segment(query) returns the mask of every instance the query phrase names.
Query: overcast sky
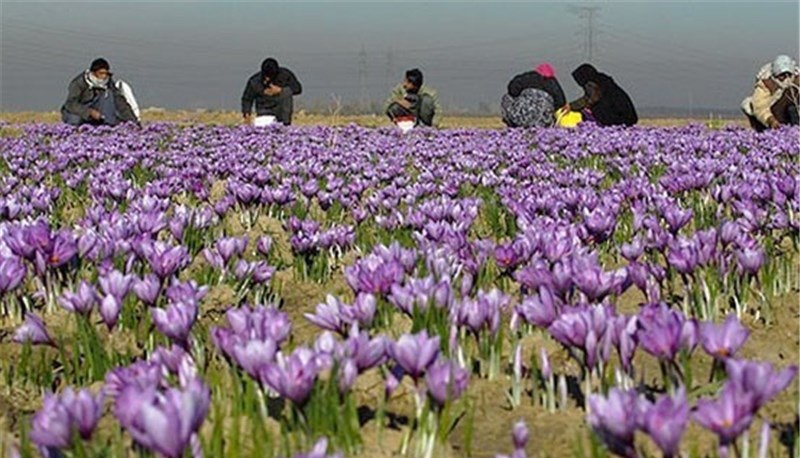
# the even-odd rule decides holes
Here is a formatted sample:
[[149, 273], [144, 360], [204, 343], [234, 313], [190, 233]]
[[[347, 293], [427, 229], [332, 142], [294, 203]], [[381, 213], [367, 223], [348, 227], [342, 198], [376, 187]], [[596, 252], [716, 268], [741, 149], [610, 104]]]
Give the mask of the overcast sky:
[[509, 79], [545, 60], [553, 63], [569, 100], [580, 94], [568, 73], [588, 58], [586, 7], [594, 7], [592, 62], [626, 89], [639, 107], [705, 107], [734, 110], [752, 88], [754, 74], [760, 66], [781, 53], [798, 56], [799, 2], [675, 2], [653, 1], [623, 2], [354, 2], [324, 1], [297, 3], [195, 2], [17, 2], [1, 1], [0, 111], [57, 110], [66, 96], [66, 85], [97, 56], [107, 57], [115, 74], [131, 83], [142, 107], [237, 109], [245, 81], [268, 55], [295, 72], [306, 88], [297, 103], [327, 107], [335, 94], [345, 102], [365, 98], [382, 100], [408, 67], [421, 67], [427, 84], [437, 89], [444, 106], [474, 109], [483, 104], [496, 107]]

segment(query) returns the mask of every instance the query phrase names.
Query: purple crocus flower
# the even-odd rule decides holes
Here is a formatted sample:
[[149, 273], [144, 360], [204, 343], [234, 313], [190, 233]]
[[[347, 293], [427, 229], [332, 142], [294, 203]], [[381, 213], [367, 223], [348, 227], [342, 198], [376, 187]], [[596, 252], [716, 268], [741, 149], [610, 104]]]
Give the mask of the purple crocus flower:
[[781, 371], [775, 371], [772, 365], [767, 362], [746, 361], [729, 358], [726, 362], [726, 371], [728, 375], [728, 382], [737, 385], [742, 391], [753, 394], [755, 407], [757, 409], [764, 405], [787, 387], [798, 373], [798, 366], [792, 365]]
[[546, 329], [557, 318], [559, 309], [557, 300], [550, 291], [549, 287], [540, 287], [539, 294], [528, 297], [515, 307], [518, 313], [529, 323]]
[[638, 315], [636, 336], [639, 344], [643, 350], [657, 358], [665, 360], [674, 360], [681, 346], [684, 323], [683, 316], [678, 312], [670, 309], [667, 305], [662, 303], [644, 307]]
[[179, 458], [184, 456], [184, 452], [189, 445], [192, 437], [198, 431], [208, 412], [210, 401], [210, 391], [202, 381], [195, 379], [188, 383], [185, 389], [171, 388], [162, 393], [152, 388], [142, 390], [132, 386], [125, 389], [116, 402], [115, 413], [121, 424], [131, 435], [138, 444], [167, 458]]
[[440, 358], [437, 362], [433, 363], [427, 370], [425, 376], [426, 386], [431, 397], [438, 405], [443, 406], [448, 401], [458, 399], [467, 387], [469, 376], [468, 371], [451, 361]]
[[266, 364], [262, 369], [260, 375], [261, 381], [282, 396], [301, 406], [305, 403], [310, 394], [318, 374], [318, 368], [314, 352], [306, 347], [298, 347], [290, 356], [286, 357], [279, 353], [275, 363]]
[[50, 266], [59, 267], [70, 262], [76, 257], [78, 249], [74, 236], [70, 232], [64, 231], [60, 231], [53, 240], [52, 249], [48, 254], [47, 258], [47, 262]]
[[45, 345], [56, 346], [48, 333], [44, 323], [40, 317], [32, 313], [26, 313], [24, 322], [15, 332], [12, 338], [13, 341], [19, 343], [24, 343], [29, 342], [34, 345]]
[[65, 309], [73, 313], [85, 315], [89, 315], [98, 300], [98, 296], [96, 291], [92, 285], [85, 281], [81, 281], [75, 293], [66, 290], [58, 300], [59, 304]]
[[512, 242], [505, 244], [498, 244], [494, 250], [494, 257], [497, 264], [500, 268], [507, 270], [513, 269], [521, 260], [521, 253], [516, 244]]
[[268, 256], [271, 249], [273, 245], [273, 239], [268, 236], [261, 236], [257, 241], [256, 247], [258, 252], [264, 256]]
[[639, 422], [643, 431], [651, 437], [661, 450], [665, 457], [679, 456], [679, 445], [689, 419], [689, 406], [685, 394], [685, 390], [682, 386], [673, 396], [665, 395], [659, 396], [653, 404], [641, 396], [638, 402], [639, 412]]
[[73, 428], [77, 430], [81, 438], [85, 440], [90, 439], [103, 413], [103, 408], [105, 396], [102, 390], [95, 396], [89, 390], [85, 389], [74, 391], [70, 388], [66, 388], [60, 395], [60, 401], [66, 408], [69, 413]]
[[344, 306], [337, 298], [330, 294], [326, 295], [326, 302], [318, 304], [314, 314], [309, 313], [305, 313], [304, 317], [319, 327], [326, 330], [336, 332], [342, 335], [346, 334], [345, 323], [342, 316], [342, 309]]
[[256, 261], [250, 264], [250, 268], [253, 282], [260, 285], [267, 284], [269, 283], [275, 273], [276, 269], [264, 261]]
[[637, 395], [635, 391], [624, 391], [617, 388], [611, 388], [606, 398], [598, 394], [589, 396], [588, 401], [590, 408], [586, 418], [590, 426], [613, 453], [625, 457], [635, 457], [634, 434], [637, 427]]
[[111, 398], [116, 399], [127, 387], [132, 386], [138, 387], [140, 390], [149, 387], [155, 388], [161, 384], [164, 374], [162, 364], [154, 360], [152, 361], [140, 360], [128, 366], [118, 367], [107, 372], [104, 381], [104, 391]]
[[294, 455], [294, 458], [342, 458], [345, 456], [340, 452], [329, 454], [327, 453], [328, 445], [328, 439], [322, 436], [315, 444], [311, 450], [305, 453], [299, 453]]
[[32, 441], [39, 446], [48, 449], [60, 449], [69, 447], [72, 443], [73, 433], [77, 432], [83, 440], [89, 440], [93, 433], [102, 414], [104, 396], [102, 391], [94, 397], [89, 390], [83, 389], [76, 392], [68, 387], [59, 396], [49, 393], [45, 394], [42, 408], [33, 416], [30, 436]]
[[526, 446], [529, 439], [529, 431], [527, 426], [524, 421], [519, 421], [514, 424], [512, 431], [512, 441], [516, 450], [524, 450]]
[[180, 370], [181, 365], [184, 364], [184, 360], [190, 360], [192, 365], [194, 363], [191, 354], [178, 345], [173, 344], [168, 348], [159, 345], [153, 352], [148, 360], [159, 363], [170, 373], [178, 374]]
[[689, 222], [693, 215], [693, 211], [690, 209], [682, 210], [678, 207], [674, 205], [669, 205], [663, 215], [671, 233], [673, 234], [677, 234], [679, 230]]
[[601, 266], [598, 265], [595, 259], [588, 257], [574, 259], [572, 268], [573, 274], [572, 279], [579, 290], [585, 294], [590, 301], [600, 301], [610, 292], [613, 285], [613, 275], [603, 271]]
[[751, 275], [757, 274], [765, 261], [765, 254], [763, 249], [754, 243], [752, 244], [748, 244], [735, 251], [737, 261], [740, 268], [744, 273]]
[[529, 437], [529, 432], [527, 426], [523, 420], [520, 420], [513, 425], [512, 430], [512, 441], [514, 445], [514, 452], [510, 455], [499, 454], [494, 457], [496, 458], [527, 458], [527, 455], [525, 451]]
[[589, 369], [593, 368], [602, 360], [606, 360], [612, 347], [604, 345], [605, 342], [611, 343], [611, 338], [606, 336], [610, 321], [610, 311], [602, 306], [593, 306], [589, 307], [576, 307], [561, 314], [547, 329], [554, 339], [566, 346], [582, 350], [584, 354], [584, 362]]
[[42, 408], [35, 413], [32, 419], [30, 434], [31, 441], [41, 447], [61, 449], [69, 447], [72, 441], [72, 435], [73, 433], [71, 416], [67, 408], [57, 395], [47, 393], [44, 397]]
[[110, 331], [112, 329], [117, 325], [121, 310], [121, 304], [115, 296], [108, 294], [100, 301], [99, 312], [104, 322]]
[[637, 237], [631, 243], [627, 244], [623, 244], [620, 249], [620, 252], [623, 258], [624, 258], [630, 262], [635, 262], [644, 252], [644, 245], [641, 239]]
[[171, 246], [159, 241], [142, 244], [141, 250], [153, 271], [162, 281], [170, 277], [189, 264], [190, 260], [187, 249], [182, 246]]
[[425, 330], [417, 334], [404, 334], [395, 342], [391, 342], [388, 347], [388, 353], [401, 368], [416, 381], [420, 378], [437, 357], [439, 353], [440, 345], [440, 336], [429, 337]]
[[377, 299], [374, 295], [367, 293], [359, 293], [352, 306], [344, 305], [340, 311], [343, 321], [349, 324], [357, 323], [361, 326], [370, 326], [377, 310]]
[[749, 335], [749, 330], [744, 326], [741, 323], [735, 315], [731, 314], [726, 319], [723, 325], [719, 325], [709, 322], [700, 323], [699, 328], [699, 337], [700, 343], [705, 351], [710, 355], [719, 359], [723, 359], [734, 356], [736, 352], [740, 349], [747, 339]]
[[754, 393], [744, 391], [734, 383], [726, 383], [717, 399], [712, 400], [706, 399], [697, 400], [697, 407], [692, 418], [701, 426], [716, 434], [720, 440], [720, 445], [724, 447], [734, 442], [738, 436], [748, 429], [754, 417], [755, 410], [755, 397]]
[[19, 258], [13, 256], [11, 257], [4, 257], [0, 258], [0, 294], [6, 293], [13, 290], [19, 286], [27, 274], [27, 270], [24, 264]]
[[461, 326], [465, 326], [476, 335], [486, 328], [493, 336], [497, 331], [500, 323], [500, 316], [501, 308], [504, 308], [508, 301], [508, 297], [495, 288], [488, 293], [484, 293], [481, 289], [475, 299], [469, 298], [465, 298], [460, 304], [455, 307], [455, 316], [457, 324]]
[[197, 318], [198, 312], [198, 308], [195, 304], [179, 302], [169, 305], [167, 309], [155, 308], [151, 308], [151, 314], [154, 325], [159, 331], [174, 342], [180, 344], [187, 344], [190, 331]]
[[132, 288], [135, 295], [144, 303], [151, 306], [155, 305], [161, 290], [161, 283], [158, 277], [153, 274], [147, 274], [141, 279], [135, 282]]
[[351, 331], [350, 335], [340, 348], [344, 356], [353, 360], [359, 372], [363, 372], [384, 362], [386, 356], [388, 341], [384, 336], [380, 336], [370, 339], [368, 333], [364, 331], [359, 332], [355, 326]]
[[132, 275], [126, 275], [116, 270], [113, 270], [106, 275], [98, 279], [101, 289], [106, 295], [113, 295], [118, 302], [123, 302], [131, 288], [134, 278]]
[[260, 340], [253, 339], [242, 343], [234, 343], [231, 348], [232, 358], [246, 373], [258, 381], [260, 372], [267, 364], [274, 362], [277, 349], [277, 345], [272, 339]]

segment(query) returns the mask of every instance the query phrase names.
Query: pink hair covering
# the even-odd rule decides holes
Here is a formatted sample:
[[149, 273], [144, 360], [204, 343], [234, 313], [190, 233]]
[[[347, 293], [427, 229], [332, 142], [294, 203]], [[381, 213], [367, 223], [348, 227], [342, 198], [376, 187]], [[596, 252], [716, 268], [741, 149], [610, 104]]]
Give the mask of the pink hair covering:
[[538, 65], [534, 70], [541, 75], [546, 78], [555, 78], [555, 71], [551, 64], [545, 62]]

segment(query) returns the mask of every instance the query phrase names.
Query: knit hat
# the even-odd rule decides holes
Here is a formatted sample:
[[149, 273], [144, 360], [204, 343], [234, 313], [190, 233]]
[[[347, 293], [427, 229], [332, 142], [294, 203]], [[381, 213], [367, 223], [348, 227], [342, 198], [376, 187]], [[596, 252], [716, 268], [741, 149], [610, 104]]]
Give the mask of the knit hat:
[[551, 64], [545, 62], [538, 65], [535, 69], [537, 73], [546, 78], [555, 78], [556, 76], [555, 71]]
[[110, 66], [108, 62], [108, 61], [101, 57], [94, 60], [92, 62], [89, 68], [90, 72], [95, 72], [101, 69], [110, 70]]
[[771, 71], [773, 76], [777, 76], [784, 73], [794, 73], [796, 65], [793, 59], [786, 55], [778, 55], [772, 63], [771, 67]]

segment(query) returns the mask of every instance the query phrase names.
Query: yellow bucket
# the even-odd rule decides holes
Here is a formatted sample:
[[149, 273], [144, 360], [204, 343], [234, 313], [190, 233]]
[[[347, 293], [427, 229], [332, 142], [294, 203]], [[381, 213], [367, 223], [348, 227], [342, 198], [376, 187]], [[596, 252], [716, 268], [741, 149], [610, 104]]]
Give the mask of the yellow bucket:
[[582, 113], [575, 111], [567, 111], [560, 109], [556, 113], [556, 124], [560, 127], [571, 128], [575, 127], [582, 122]]

